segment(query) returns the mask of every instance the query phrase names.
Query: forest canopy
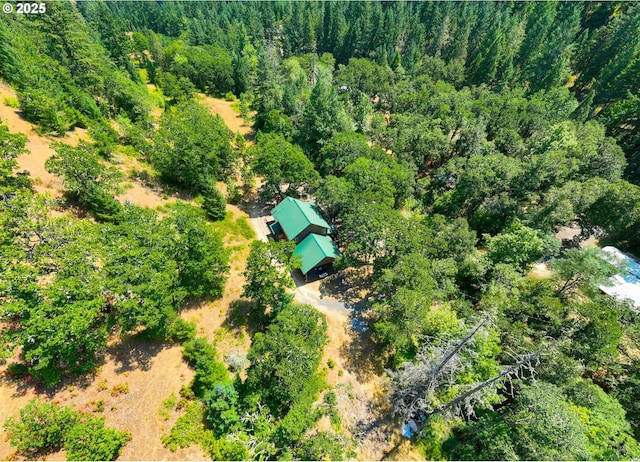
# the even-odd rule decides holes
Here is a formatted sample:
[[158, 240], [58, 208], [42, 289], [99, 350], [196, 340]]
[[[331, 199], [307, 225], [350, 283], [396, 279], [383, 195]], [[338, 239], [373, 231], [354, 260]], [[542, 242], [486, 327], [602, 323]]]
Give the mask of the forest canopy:
[[[599, 248], [610, 244], [640, 256], [640, 5], [630, 2], [155, 2], [47, 2], [47, 15], [9, 16], [0, 25], [0, 77], [15, 88], [19, 110], [43, 134], [59, 137], [45, 169], [61, 180], [63, 199], [37, 193], [36, 182], [18, 170], [17, 157], [27, 153], [27, 138], [0, 124], [0, 336], [3, 359], [18, 354], [18, 369], [49, 386], [95, 370], [112, 334], [183, 343], [184, 360], [194, 370], [194, 380], [181, 393], [186, 409], [162, 443], [172, 449], [198, 442], [214, 460], [343, 459], [373, 428], [341, 426], [336, 395], [322, 361], [331, 320], [312, 306], [298, 303], [291, 274], [299, 270], [291, 242], [257, 242], [229, 248], [223, 230], [231, 201], [250, 212], [290, 196], [315, 201], [334, 229], [332, 237], [341, 252], [330, 278], [358, 274], [358, 315], [367, 327], [353, 334], [367, 342], [366, 361], [378, 376], [386, 376], [384, 418], [399, 426], [411, 421], [418, 429], [409, 442], [425, 459], [488, 460], [640, 459], [640, 377], [638, 313], [632, 304], [604, 295], [600, 288], [626, 269], [613, 266]], [[228, 315], [244, 318], [251, 335], [245, 354], [221, 361], [217, 343], [200, 336], [179, 314], [187, 302], [222, 297], [230, 271], [241, 273], [244, 285]], [[84, 425], [113, 443], [111, 458], [129, 438], [92, 419], [83, 420], [68, 411], [33, 402], [9, 427], [18, 446], [32, 412], [66, 418], [69, 452], [86, 454], [77, 437]], [[151, 210], [119, 200], [123, 179], [113, 153], [130, 155], [147, 170], [132, 179], [190, 200]], [[234, 134], [200, 101], [211, 96], [229, 100], [254, 131], [248, 138]], [[73, 128], [88, 128], [89, 139], [71, 147], [61, 138]], [[51, 214], [65, 200], [70, 214]]]

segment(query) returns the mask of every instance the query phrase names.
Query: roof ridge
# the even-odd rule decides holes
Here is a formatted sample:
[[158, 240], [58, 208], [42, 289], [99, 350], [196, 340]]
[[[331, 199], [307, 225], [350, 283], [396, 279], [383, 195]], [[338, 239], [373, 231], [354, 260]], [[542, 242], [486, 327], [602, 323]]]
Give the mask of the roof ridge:
[[305, 218], [306, 220], [309, 224], [313, 224], [313, 223], [302, 208], [300, 204], [301, 201], [297, 199], [293, 198], [291, 198], [294, 202], [298, 208], [299, 210]]

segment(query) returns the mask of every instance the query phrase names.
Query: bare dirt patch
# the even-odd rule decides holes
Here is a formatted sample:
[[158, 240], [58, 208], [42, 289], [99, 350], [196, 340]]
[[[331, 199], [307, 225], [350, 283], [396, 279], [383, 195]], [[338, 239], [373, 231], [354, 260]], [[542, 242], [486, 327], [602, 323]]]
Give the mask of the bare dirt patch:
[[542, 262], [543, 263], [535, 263], [529, 273], [529, 277], [536, 279], [547, 279], [551, 277], [553, 273], [552, 272], [546, 263]]
[[126, 179], [121, 185], [124, 191], [116, 197], [122, 203], [130, 203], [141, 207], [155, 209], [172, 201], [176, 198], [170, 198], [168, 194], [162, 191], [161, 187], [153, 187], [146, 185], [140, 180], [131, 178], [133, 172], [140, 172], [145, 171], [150, 172], [149, 175], [153, 175], [152, 169], [144, 165], [135, 158], [121, 154], [115, 154], [117, 161], [114, 166], [123, 173]]
[[227, 126], [234, 134], [239, 132], [243, 136], [247, 137], [251, 135], [252, 131], [251, 127], [232, 106], [232, 102], [223, 99], [210, 97], [203, 94], [198, 94], [198, 98], [202, 104], [210, 110], [212, 114], [219, 114]]

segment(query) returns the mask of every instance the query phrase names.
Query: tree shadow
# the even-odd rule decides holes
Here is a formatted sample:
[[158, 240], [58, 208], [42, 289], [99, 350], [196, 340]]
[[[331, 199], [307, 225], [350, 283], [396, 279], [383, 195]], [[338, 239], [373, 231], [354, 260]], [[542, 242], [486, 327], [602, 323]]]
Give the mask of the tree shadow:
[[361, 381], [369, 381], [372, 377], [381, 375], [384, 371], [384, 362], [381, 358], [381, 353], [372, 338], [370, 328], [370, 320], [367, 310], [357, 309], [351, 313], [348, 327], [348, 339], [340, 348], [341, 355], [345, 360], [345, 367]]
[[0, 372], [0, 382], [9, 388], [14, 387], [15, 389], [11, 395], [12, 399], [30, 395], [34, 398], [41, 397], [45, 397], [52, 400], [56, 394], [71, 386], [83, 390], [88, 388], [94, 380], [98, 368], [105, 363], [104, 358], [98, 358], [95, 365], [91, 371], [80, 375], [63, 375], [59, 382], [55, 385], [51, 386], [47, 386], [43, 380], [35, 379], [29, 372], [27, 368], [23, 363], [17, 362], [11, 363]]
[[80, 203], [78, 199], [66, 191], [60, 198], [52, 200], [51, 207], [55, 210], [62, 213], [66, 213], [78, 219], [84, 219], [93, 217], [92, 213], [87, 208]]
[[327, 296], [335, 298], [343, 302], [348, 307], [355, 309], [364, 309], [372, 283], [368, 268], [347, 268], [327, 277], [320, 283], [319, 290], [321, 296]]
[[267, 322], [267, 316], [256, 307], [254, 303], [246, 299], [239, 299], [231, 302], [227, 311], [225, 319], [222, 326], [229, 329], [246, 329], [248, 333], [252, 336], [257, 332], [262, 331]]
[[141, 370], [146, 371], [150, 369], [153, 359], [163, 350], [171, 346], [170, 344], [159, 341], [155, 341], [143, 340], [135, 336], [127, 338], [120, 342], [107, 348], [105, 353], [105, 357], [113, 360], [115, 364], [115, 372], [119, 374], [136, 370]]
[[260, 188], [256, 190], [244, 195], [244, 200], [241, 201], [236, 205], [251, 218], [265, 217], [270, 215], [272, 210], [277, 203], [274, 199], [268, 199], [261, 196], [259, 192]]

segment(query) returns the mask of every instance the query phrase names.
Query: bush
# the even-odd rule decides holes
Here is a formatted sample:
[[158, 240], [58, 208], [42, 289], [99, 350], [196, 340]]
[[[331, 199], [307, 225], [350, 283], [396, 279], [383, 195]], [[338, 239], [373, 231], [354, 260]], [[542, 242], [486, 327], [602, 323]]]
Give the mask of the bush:
[[187, 321], [177, 315], [168, 325], [166, 329], [166, 338], [172, 342], [181, 343], [193, 341], [196, 336], [196, 325], [194, 321]]
[[239, 415], [236, 406], [238, 402], [238, 394], [232, 384], [225, 384], [221, 383], [214, 386], [213, 389], [205, 393], [203, 400], [206, 406], [206, 418], [212, 427], [217, 436], [221, 436], [227, 433], [233, 424], [239, 421]]
[[3, 99], [3, 103], [8, 106], [12, 108], [18, 108], [19, 106], [19, 102], [16, 98], [8, 96], [4, 96]]
[[205, 430], [203, 423], [204, 415], [204, 404], [199, 401], [190, 403], [186, 408], [185, 414], [179, 417], [169, 434], [163, 436], [162, 441], [165, 447], [174, 452], [180, 447], [187, 447], [193, 444], [201, 442], [204, 438]]
[[247, 362], [247, 354], [238, 350], [234, 350], [227, 354], [224, 358], [232, 372], [237, 372], [243, 369]]
[[196, 395], [202, 397], [208, 391], [213, 389], [215, 385], [229, 382], [229, 373], [224, 365], [216, 360], [216, 349], [203, 338], [198, 338], [184, 345], [184, 357], [194, 368], [196, 373], [191, 386]]
[[343, 436], [338, 435], [326, 432], [320, 432], [305, 438], [295, 450], [295, 458], [299, 460], [342, 460], [349, 459], [355, 455], [346, 449], [347, 442]]
[[235, 204], [239, 203], [242, 196], [240, 191], [238, 187], [232, 177], [228, 177], [226, 181], [227, 193], [226, 199], [228, 203]]
[[[128, 433], [105, 427], [104, 419], [91, 415], [84, 416], [74, 409], [46, 402], [35, 398], [26, 405], [20, 412], [20, 418], [10, 417], [4, 425], [5, 430], [9, 436], [10, 443], [22, 452], [43, 453], [57, 451], [63, 448], [67, 451], [67, 460], [113, 460], [117, 458], [121, 449], [131, 437]], [[94, 404], [103, 405], [103, 399]]]
[[299, 440], [308, 429], [313, 427], [315, 422], [321, 417], [321, 412], [313, 409], [313, 403], [317, 400], [319, 393], [329, 386], [322, 376], [314, 375], [305, 383], [304, 387], [281, 422], [276, 432], [276, 438], [279, 447], [286, 447]]
[[201, 445], [213, 460], [220, 460], [239, 461], [252, 459], [251, 456], [246, 445], [241, 441], [230, 441], [226, 439], [216, 439], [210, 432], [206, 435], [209, 436]]
[[132, 438], [129, 433], [110, 428], [104, 426], [104, 419], [89, 415], [84, 417], [71, 428], [68, 433], [65, 440], [64, 448], [67, 452], [67, 460], [73, 461], [94, 460], [108, 461], [115, 460], [118, 456], [122, 447]]
[[30, 91], [19, 94], [20, 106], [26, 120], [38, 124], [44, 133], [49, 133], [54, 132], [58, 135], [61, 136], [75, 125], [77, 120], [77, 113], [63, 101], [56, 99], [46, 92], [42, 90], [31, 89]]
[[26, 405], [20, 412], [20, 418], [10, 417], [3, 426], [9, 437], [10, 443], [20, 451], [27, 452], [31, 451], [38, 452], [56, 451], [62, 448], [63, 442], [68, 432], [76, 423], [78, 419], [76, 412], [67, 407], [61, 407], [35, 398]]

